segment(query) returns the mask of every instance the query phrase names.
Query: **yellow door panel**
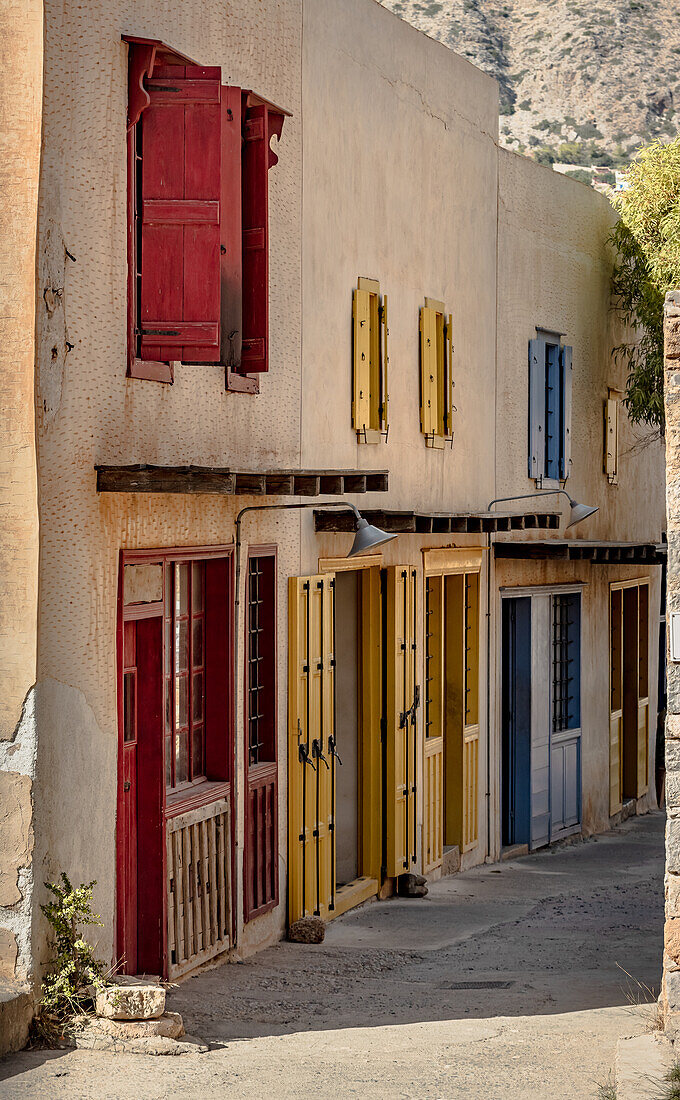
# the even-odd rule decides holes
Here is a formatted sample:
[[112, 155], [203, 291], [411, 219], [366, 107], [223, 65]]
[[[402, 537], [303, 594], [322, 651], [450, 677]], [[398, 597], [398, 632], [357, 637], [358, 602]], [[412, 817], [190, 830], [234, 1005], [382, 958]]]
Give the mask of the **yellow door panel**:
[[458, 846], [463, 853], [473, 847], [478, 840], [479, 728], [479, 573], [446, 576], [445, 671], [446, 692], [445, 745], [445, 821], [444, 844]]
[[621, 589], [612, 589], [610, 595], [610, 694], [609, 699], [610, 727], [609, 781], [610, 779], [609, 810], [610, 815], [617, 813], [622, 807], [623, 781], [623, 594]]
[[360, 599], [361, 661], [359, 667], [359, 692], [360, 706], [359, 719], [361, 764], [359, 775], [360, 818], [359, 822], [361, 874], [375, 879], [379, 877], [382, 858], [382, 755], [381, 736], [382, 698], [382, 663], [380, 568], [373, 567], [360, 570]]
[[641, 797], [646, 793], [648, 786], [648, 747], [649, 725], [648, 718], [649, 712], [648, 699], [639, 700], [638, 707], [637, 738], [637, 798]]
[[444, 728], [444, 576], [428, 576], [425, 583], [425, 722], [423, 784], [423, 871], [426, 875], [441, 863], [443, 848], [443, 807], [442, 803]]
[[622, 711], [610, 712], [609, 780], [609, 812], [610, 816], [618, 812], [622, 806], [621, 794], [622, 788], [622, 770], [623, 766], [622, 743]]
[[416, 813], [416, 713], [419, 700], [415, 682], [416, 652], [416, 599], [415, 570], [404, 565], [387, 568], [386, 608], [387, 618], [386, 643], [388, 647], [386, 658], [387, 673], [386, 726], [386, 818], [387, 876], [395, 877], [407, 871], [415, 861]]
[[329, 762], [329, 738], [334, 734], [333, 648], [334, 593], [334, 575], [289, 578], [289, 704], [288, 708], [289, 820], [289, 918], [291, 922], [305, 915], [316, 914], [326, 918], [332, 909], [335, 889], [333, 820], [334, 806], [333, 772]]
[[441, 864], [443, 851], [443, 812], [442, 799], [443, 777], [443, 737], [426, 739], [424, 751], [423, 802], [423, 873], [427, 874]]

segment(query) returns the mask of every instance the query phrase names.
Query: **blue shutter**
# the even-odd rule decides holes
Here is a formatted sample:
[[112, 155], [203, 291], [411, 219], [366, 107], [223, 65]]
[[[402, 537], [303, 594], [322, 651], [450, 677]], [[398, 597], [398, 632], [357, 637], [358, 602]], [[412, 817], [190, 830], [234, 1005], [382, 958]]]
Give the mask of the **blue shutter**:
[[537, 338], [529, 341], [529, 428], [528, 469], [529, 477], [536, 479], [544, 474], [545, 448], [545, 343], [544, 338]]
[[560, 476], [563, 480], [570, 476], [571, 455], [571, 429], [572, 407], [572, 346], [563, 346], [560, 350], [560, 370], [562, 386], [562, 438], [560, 460]]
[[547, 344], [545, 362], [545, 472], [547, 477], [552, 480], [558, 480], [561, 473], [560, 467], [562, 436], [562, 419], [560, 414], [562, 403], [562, 394], [560, 360], [560, 350], [557, 344]]

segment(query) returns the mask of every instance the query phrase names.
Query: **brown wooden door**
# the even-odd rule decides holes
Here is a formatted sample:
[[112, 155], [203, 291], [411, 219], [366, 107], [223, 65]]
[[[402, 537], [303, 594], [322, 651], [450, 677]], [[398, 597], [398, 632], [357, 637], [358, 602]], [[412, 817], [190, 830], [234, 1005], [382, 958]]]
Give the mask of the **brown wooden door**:
[[158, 617], [123, 622], [119, 784], [117, 836], [118, 864], [117, 900], [117, 959], [124, 973], [164, 974], [164, 961], [163, 816], [162, 669], [162, 617]]

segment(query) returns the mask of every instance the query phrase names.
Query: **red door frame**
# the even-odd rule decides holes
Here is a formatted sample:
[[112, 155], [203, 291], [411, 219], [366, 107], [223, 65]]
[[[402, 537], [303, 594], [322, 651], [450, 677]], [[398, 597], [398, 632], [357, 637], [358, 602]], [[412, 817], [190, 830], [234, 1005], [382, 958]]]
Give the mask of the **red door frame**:
[[[234, 544], [214, 546], [170, 547], [137, 550], [121, 549], [119, 555], [116, 644], [117, 715], [118, 729], [116, 855], [116, 894], [114, 940], [116, 947], [113, 963], [120, 952], [122, 930], [122, 884], [125, 880], [125, 849], [119, 831], [124, 821], [123, 806], [123, 764], [124, 708], [123, 685], [124, 653], [124, 621], [163, 616], [166, 562], [200, 560], [226, 559], [228, 564], [227, 579], [228, 583], [227, 602], [228, 606], [227, 631], [228, 668], [229, 680], [226, 721], [227, 731], [226, 759], [229, 775], [223, 784], [212, 783], [206, 793], [205, 803], [218, 798], [229, 798], [231, 818], [231, 882], [236, 884], [236, 817], [234, 772], [235, 768], [234, 747], [235, 693], [233, 682], [233, 654], [235, 623], [234, 584]], [[123, 581], [125, 565], [154, 561], [163, 563], [163, 600], [145, 605], [124, 605]], [[187, 798], [174, 800], [170, 809], [166, 806], [164, 744], [163, 736], [161, 759], [163, 821], [201, 803], [200, 787], [196, 787]], [[163, 889], [163, 976], [167, 978], [167, 895]], [[162, 844], [162, 883], [167, 882], [166, 847]], [[236, 936], [236, 905], [232, 896], [232, 944]]]
[[248, 581], [250, 559], [254, 557], [272, 557], [274, 561], [273, 617], [274, 621], [273, 689], [274, 705], [274, 761], [259, 765], [261, 779], [265, 781], [273, 778], [274, 791], [272, 857], [274, 864], [274, 895], [272, 899], [257, 909], [249, 910], [249, 885], [251, 869], [250, 832], [252, 823], [250, 819], [249, 710], [248, 670], [248, 641], [247, 586], [244, 601], [246, 610], [243, 616], [244, 630], [243, 683], [244, 777], [244, 848], [243, 871], [243, 906], [244, 924], [276, 907], [279, 901], [279, 878], [278, 857], [279, 835], [278, 820], [279, 812], [278, 769], [278, 614], [278, 547], [274, 544], [249, 546], [247, 555], [246, 586]]

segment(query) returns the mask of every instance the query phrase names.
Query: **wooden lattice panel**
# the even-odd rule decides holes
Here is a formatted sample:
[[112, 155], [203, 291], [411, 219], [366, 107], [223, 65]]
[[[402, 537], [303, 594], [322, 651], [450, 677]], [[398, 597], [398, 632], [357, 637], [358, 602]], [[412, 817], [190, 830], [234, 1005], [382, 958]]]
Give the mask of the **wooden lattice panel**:
[[228, 801], [221, 800], [169, 819], [167, 824], [168, 970], [171, 979], [185, 973], [228, 949], [230, 944], [232, 893], [231, 888], [230, 829], [230, 807]]

